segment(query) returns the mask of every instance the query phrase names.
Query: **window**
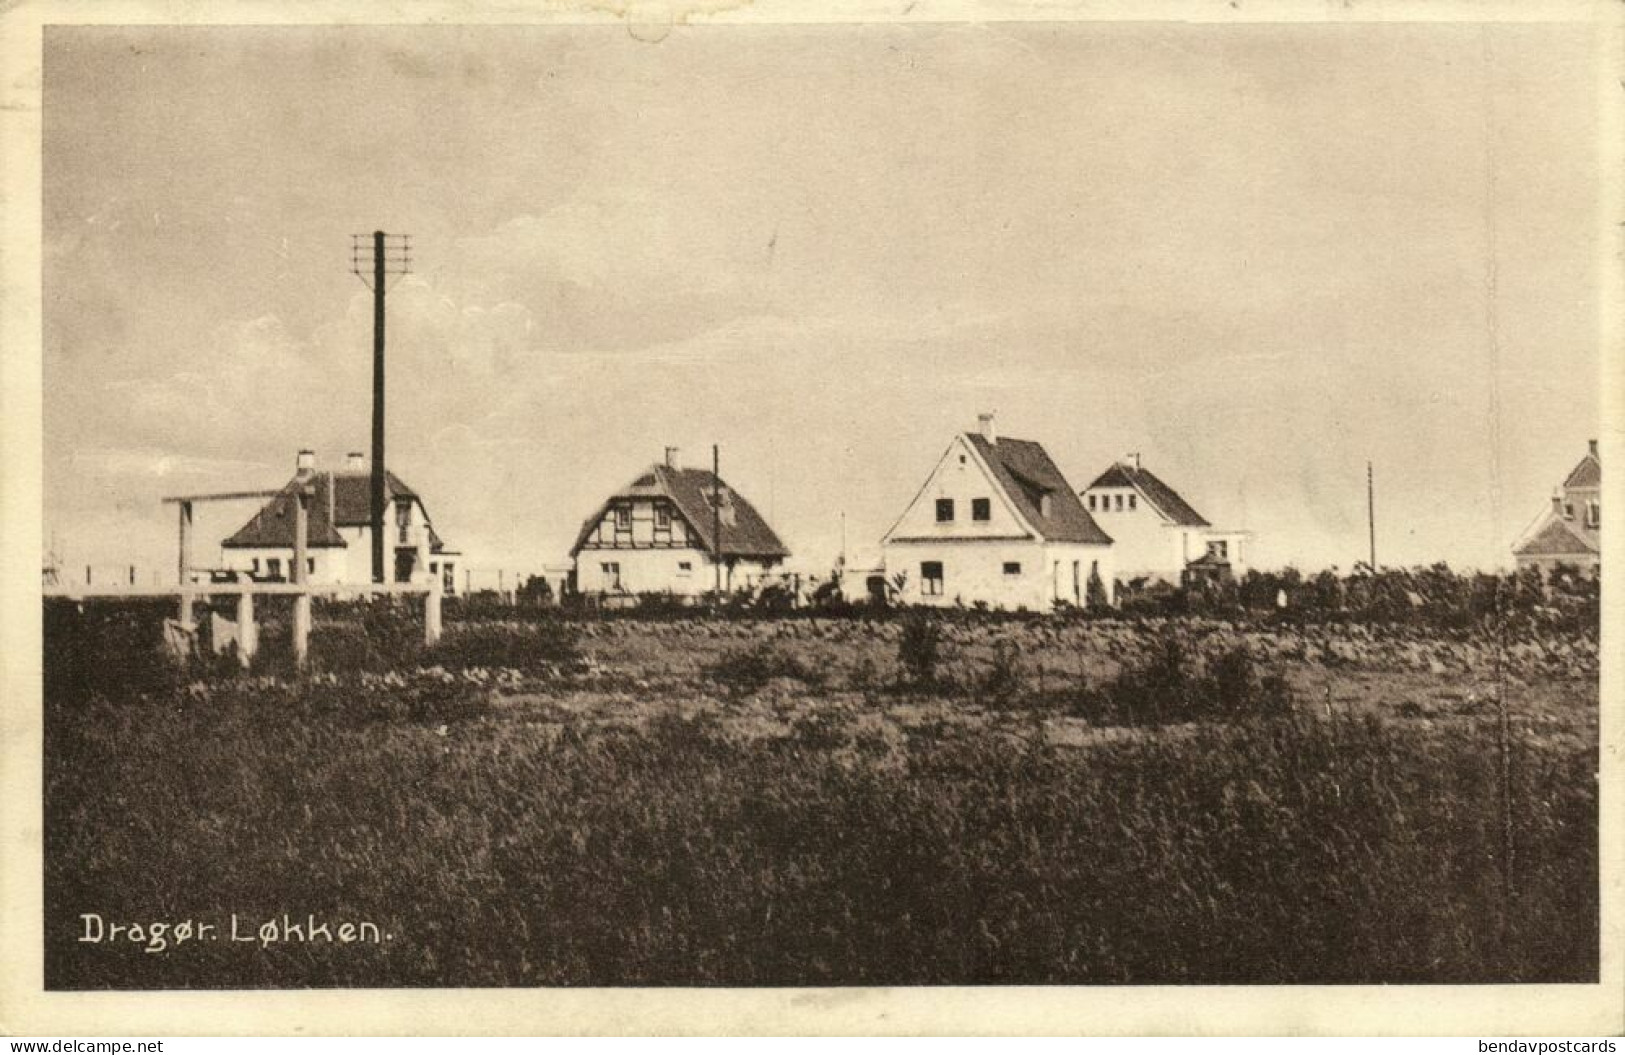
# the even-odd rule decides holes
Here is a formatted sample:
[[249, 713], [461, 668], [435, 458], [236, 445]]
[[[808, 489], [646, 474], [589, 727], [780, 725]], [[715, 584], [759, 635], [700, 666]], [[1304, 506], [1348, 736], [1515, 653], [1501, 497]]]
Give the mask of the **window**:
[[256, 557], [252, 559], [252, 574], [258, 576], [261, 571], [261, 563], [260, 558]]
[[1091, 493], [1088, 497], [1088, 507], [1090, 511], [1095, 511], [1097, 507], [1097, 496]]
[[617, 590], [621, 588], [620, 567], [618, 562], [602, 562], [601, 567], [602, 574], [606, 588]]
[[669, 531], [671, 527], [671, 517], [670, 510], [664, 506], [658, 506], [655, 510], [655, 527], [657, 531]]
[[1124, 495], [1120, 493], [1115, 496], [1115, 511], [1123, 511], [1124, 507]]
[[922, 594], [929, 596], [941, 596], [944, 591], [944, 574], [942, 562], [937, 561], [926, 561], [921, 563]]
[[443, 566], [442, 573], [442, 588], [444, 593], [449, 596], [456, 594], [455, 585], [455, 569], [453, 564], [448, 563]]
[[974, 521], [989, 521], [991, 517], [990, 499], [986, 498], [977, 498], [972, 500], [972, 515]]
[[682, 575], [689, 575], [692, 571], [692, 561], [681, 561], [678, 565], [678, 572]]
[[315, 570], [315, 559], [313, 558], [307, 558], [307, 574], [314, 574]]
[[630, 531], [632, 527], [632, 510], [629, 505], [616, 506], [615, 513], [615, 527], [618, 532]]
[[1137, 496], [1131, 493], [1128, 497], [1128, 509], [1133, 512], [1137, 507]]
[[1038, 503], [1040, 516], [1047, 518], [1052, 515], [1052, 498], [1050, 493], [1047, 492], [1041, 495]]
[[955, 516], [954, 499], [937, 499], [936, 504], [936, 521], [940, 523], [952, 522]]
[[1600, 501], [1596, 500], [1592, 500], [1587, 503], [1587, 525], [1594, 528], [1600, 527]]
[[282, 579], [282, 563], [280, 558], [268, 558], [266, 563], [267, 565], [267, 574], [270, 578], [278, 580]]
[[1007, 576], [1019, 576], [1022, 572], [1022, 566], [1020, 562], [1004, 562], [1003, 567], [1003, 574]]
[[1208, 556], [1221, 560], [1226, 560], [1228, 557], [1228, 545], [1226, 540], [1215, 540], [1207, 542], [1207, 552]]

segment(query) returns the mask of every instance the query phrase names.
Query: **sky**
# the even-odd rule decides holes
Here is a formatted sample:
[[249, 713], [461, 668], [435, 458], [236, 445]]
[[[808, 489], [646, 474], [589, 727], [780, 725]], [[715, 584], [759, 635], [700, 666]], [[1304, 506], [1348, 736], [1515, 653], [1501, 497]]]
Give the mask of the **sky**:
[[[162, 495], [280, 486], [307, 445], [325, 468], [370, 443], [372, 301], [349, 267], [352, 232], [410, 232], [415, 266], [388, 293], [388, 459], [473, 570], [535, 571], [565, 559], [577, 526], [672, 445], [697, 466], [720, 444], [724, 477], [768, 516], [806, 570], [870, 558], [954, 435], [994, 411], [1001, 434], [1041, 441], [1077, 489], [1131, 451], [1217, 525], [1253, 531], [1256, 564], [1347, 568], [1366, 555], [1366, 462], [1374, 465], [1379, 561], [1497, 567], [1599, 430], [1599, 230], [1593, 30], [1587, 26], [1039, 24], [679, 27], [651, 42], [617, 27], [48, 27], [44, 67], [44, 531], [68, 566], [173, 574], [176, 526]], [[240, 504], [199, 509], [199, 561], [254, 511]]]

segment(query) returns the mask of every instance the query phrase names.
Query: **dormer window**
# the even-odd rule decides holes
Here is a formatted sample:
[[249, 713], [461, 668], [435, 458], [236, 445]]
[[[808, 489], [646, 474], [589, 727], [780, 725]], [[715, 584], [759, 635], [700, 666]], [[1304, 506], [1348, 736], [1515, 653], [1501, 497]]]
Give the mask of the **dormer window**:
[[1040, 516], [1047, 518], [1051, 516], [1052, 504], [1052, 498], [1049, 493], [1045, 493], [1040, 496], [1038, 505]]
[[1087, 497], [1089, 511], [1097, 511], [1097, 496], [1093, 494], [1089, 494]]
[[1592, 500], [1587, 503], [1587, 514], [1586, 521], [1588, 527], [1595, 528], [1600, 528], [1600, 500]]
[[1137, 507], [1137, 496], [1131, 493], [1128, 497], [1128, 509], [1133, 512]]

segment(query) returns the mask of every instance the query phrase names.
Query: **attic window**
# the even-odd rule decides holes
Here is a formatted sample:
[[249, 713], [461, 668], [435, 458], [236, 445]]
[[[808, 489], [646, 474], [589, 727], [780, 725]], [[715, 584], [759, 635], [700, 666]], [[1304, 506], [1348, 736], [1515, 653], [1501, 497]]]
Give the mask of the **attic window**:
[[1097, 496], [1091, 493], [1088, 497], [1088, 507], [1090, 511], [1095, 511], [1097, 508]]
[[1124, 495], [1120, 493], [1115, 496], [1115, 511], [1123, 511], [1124, 507]]
[[1128, 497], [1128, 508], [1131, 512], [1137, 508], [1137, 496], [1131, 493]]
[[936, 499], [935, 512], [937, 523], [945, 523], [952, 522], [955, 517], [954, 500], [950, 498]]
[[972, 520], [985, 522], [991, 520], [990, 499], [986, 498], [974, 498], [972, 502]]
[[669, 531], [671, 527], [671, 514], [669, 509], [664, 506], [657, 506], [655, 510], [655, 527], [657, 531]]
[[615, 513], [615, 525], [617, 531], [630, 531], [632, 527], [632, 511], [629, 505], [616, 506]]
[[1600, 501], [1596, 500], [1592, 500], [1587, 503], [1587, 525], [1592, 528], [1600, 528]]

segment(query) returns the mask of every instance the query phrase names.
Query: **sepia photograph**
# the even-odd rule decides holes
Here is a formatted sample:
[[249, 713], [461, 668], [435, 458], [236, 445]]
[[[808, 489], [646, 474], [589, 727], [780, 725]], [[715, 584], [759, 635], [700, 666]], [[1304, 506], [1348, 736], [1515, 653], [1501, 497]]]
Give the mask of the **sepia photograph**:
[[39, 52], [39, 490], [38, 699], [39, 747], [40, 983], [46, 993], [333, 989], [1600, 985], [1605, 966], [1603, 467], [1622, 442], [1604, 379], [1618, 372], [1605, 105], [1615, 27], [1579, 3], [1520, 21], [945, 19], [731, 23], [685, 16], [520, 24], [44, 24]]

